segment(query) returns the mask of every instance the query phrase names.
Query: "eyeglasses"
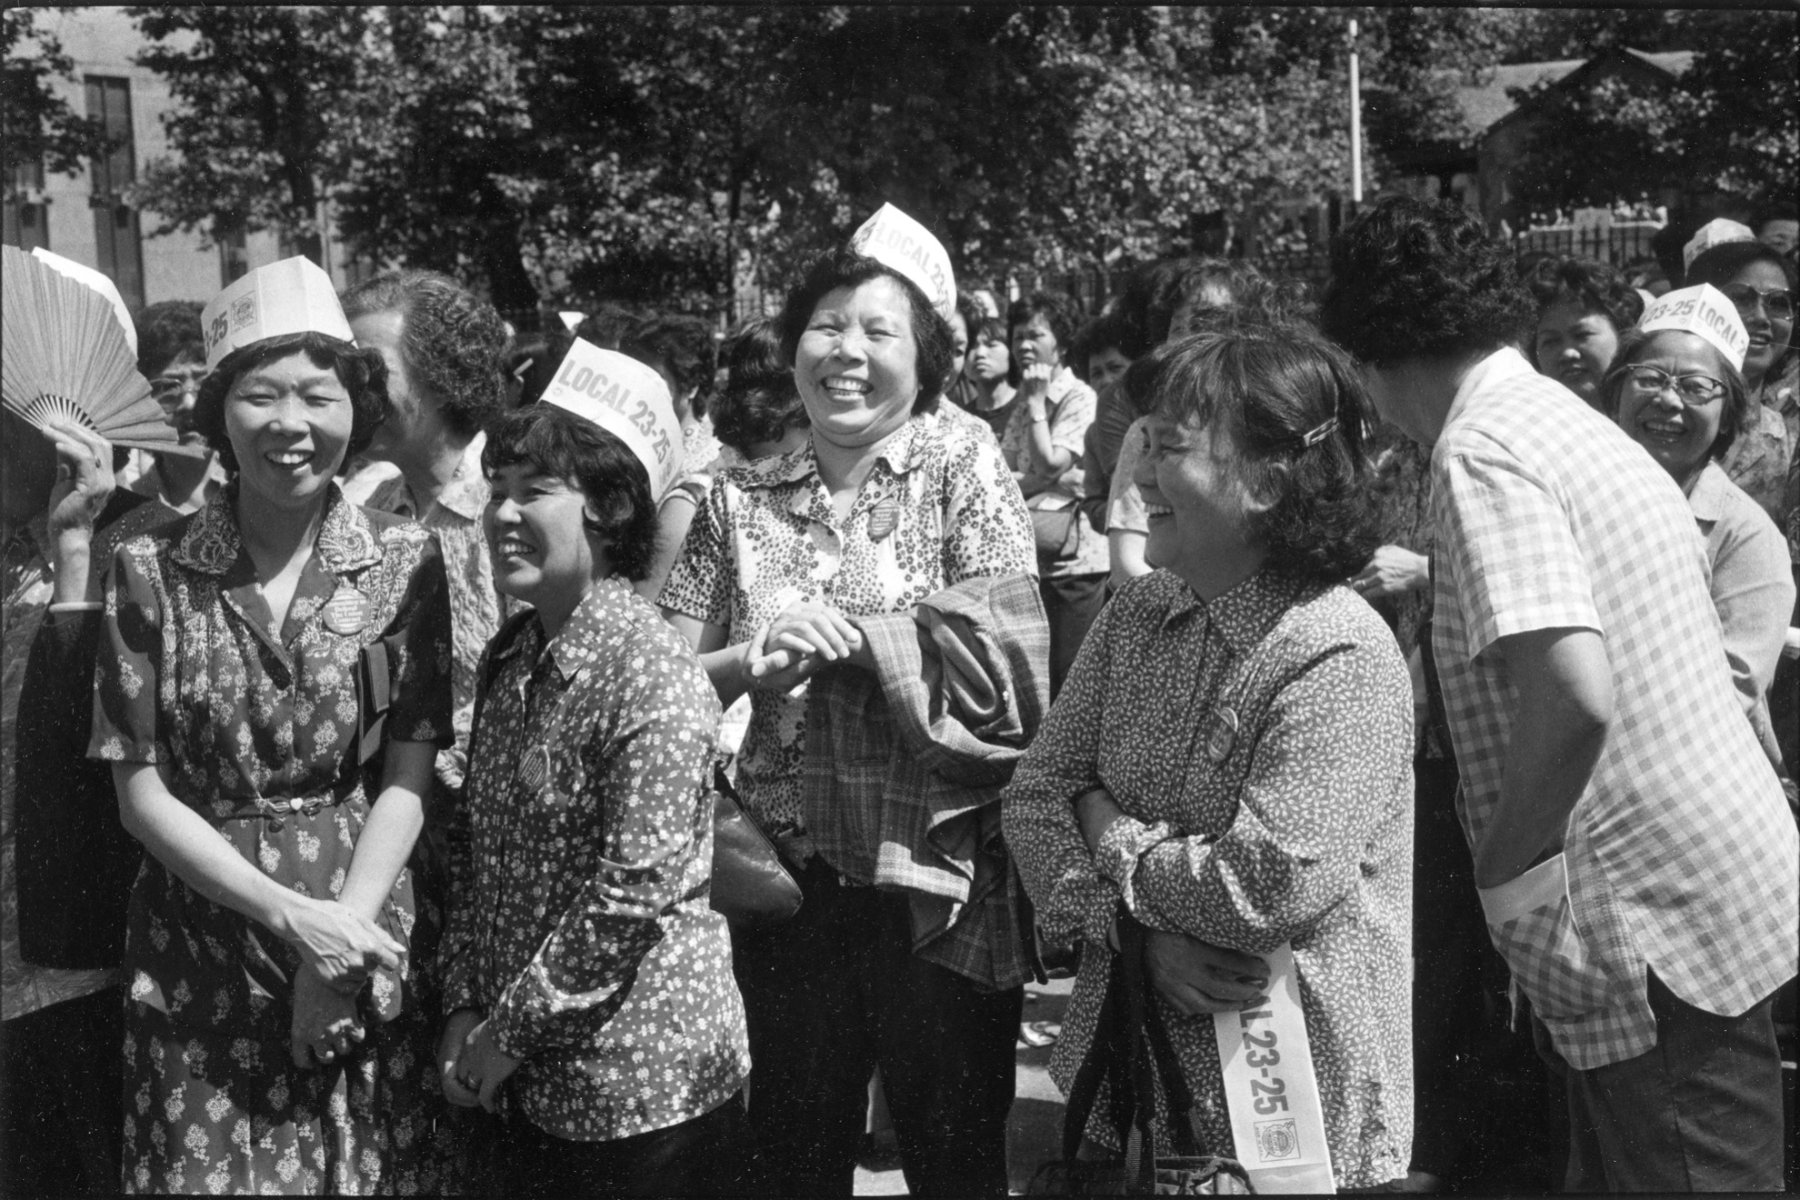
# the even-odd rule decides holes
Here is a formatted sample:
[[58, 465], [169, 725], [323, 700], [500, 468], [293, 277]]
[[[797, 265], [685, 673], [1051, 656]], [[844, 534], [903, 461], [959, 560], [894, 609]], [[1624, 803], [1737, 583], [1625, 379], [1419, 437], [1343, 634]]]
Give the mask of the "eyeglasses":
[[197, 377], [161, 376], [149, 380], [152, 397], [160, 404], [166, 407], [177, 407], [188, 397], [197, 397], [206, 376], [202, 375]]
[[1793, 296], [1790, 290], [1776, 289], [1761, 291], [1747, 284], [1727, 284], [1719, 289], [1741, 313], [1748, 313], [1760, 303], [1765, 313], [1772, 319], [1792, 319], [1794, 312]]
[[1666, 389], [1673, 388], [1688, 405], [1702, 405], [1722, 397], [1726, 389], [1722, 380], [1704, 374], [1694, 373], [1677, 376], [1651, 366], [1634, 366], [1625, 371], [1625, 384], [1633, 390], [1643, 395], [1659, 395]]

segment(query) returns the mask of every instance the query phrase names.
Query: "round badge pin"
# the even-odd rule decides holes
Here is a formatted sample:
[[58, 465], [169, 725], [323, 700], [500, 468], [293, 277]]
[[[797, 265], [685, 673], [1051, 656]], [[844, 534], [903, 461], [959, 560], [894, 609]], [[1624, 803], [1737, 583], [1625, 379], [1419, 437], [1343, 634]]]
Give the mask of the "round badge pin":
[[1206, 742], [1205, 751], [1209, 760], [1216, 765], [1224, 762], [1234, 746], [1239, 727], [1238, 717], [1230, 707], [1220, 706], [1214, 710]]
[[324, 611], [324, 625], [333, 633], [343, 636], [352, 635], [362, 630], [369, 620], [372, 606], [366, 595], [346, 585], [337, 589], [327, 602]]
[[900, 508], [898, 500], [890, 495], [878, 503], [870, 514], [868, 524], [868, 535], [871, 541], [879, 542], [891, 534], [898, 525]]
[[549, 754], [547, 748], [539, 746], [527, 752], [518, 769], [518, 778], [525, 788], [532, 791], [540, 789], [548, 779], [549, 771]]

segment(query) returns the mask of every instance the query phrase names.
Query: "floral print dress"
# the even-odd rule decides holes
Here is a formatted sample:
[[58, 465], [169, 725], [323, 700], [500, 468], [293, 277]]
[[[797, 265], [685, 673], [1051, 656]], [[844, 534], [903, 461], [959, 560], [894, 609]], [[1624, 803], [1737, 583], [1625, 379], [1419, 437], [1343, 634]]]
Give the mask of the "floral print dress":
[[[357, 509], [334, 487], [283, 627], [276, 629], [237, 529], [234, 486], [199, 512], [121, 546], [105, 588], [106, 641], [99, 656], [91, 758], [159, 766], [172, 794], [199, 813], [241, 856], [287, 887], [321, 899], [339, 894], [379, 783], [381, 752], [389, 739], [450, 743], [450, 617], [444, 571], [434, 538], [418, 526]], [[434, 1189], [426, 1151], [439, 1092], [432, 1057], [433, 1020], [422, 1010], [418, 965], [433, 953], [441, 919], [415, 896], [411, 868], [402, 872], [378, 922], [410, 950], [399, 972], [377, 972], [359, 999], [368, 1035], [359, 1052], [329, 1067], [296, 1069], [287, 1051], [297, 950], [257, 923], [202, 896], [148, 855], [134, 888], [128, 921], [123, 1187], [138, 1192], [370, 1193]]]

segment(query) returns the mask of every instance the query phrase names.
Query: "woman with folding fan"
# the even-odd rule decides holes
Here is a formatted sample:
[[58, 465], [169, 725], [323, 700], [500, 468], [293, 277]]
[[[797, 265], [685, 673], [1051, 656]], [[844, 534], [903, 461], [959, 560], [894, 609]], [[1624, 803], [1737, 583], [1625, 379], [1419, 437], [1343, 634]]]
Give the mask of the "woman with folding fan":
[[108, 577], [90, 756], [112, 763], [122, 822], [148, 851], [128, 911], [123, 1187], [131, 1191], [429, 1192], [439, 1185], [425, 1160], [440, 1094], [432, 1068], [433, 1023], [421, 1009], [416, 962], [434, 952], [440, 917], [413, 888], [412, 858], [437, 747], [450, 741], [449, 620], [445, 574], [434, 538], [414, 524], [365, 512], [344, 498], [335, 478], [386, 415], [385, 367], [377, 353], [357, 348], [323, 271], [299, 258], [256, 270], [211, 301], [203, 315], [209, 371], [193, 419], [231, 475], [226, 489], [197, 512], [122, 545]]

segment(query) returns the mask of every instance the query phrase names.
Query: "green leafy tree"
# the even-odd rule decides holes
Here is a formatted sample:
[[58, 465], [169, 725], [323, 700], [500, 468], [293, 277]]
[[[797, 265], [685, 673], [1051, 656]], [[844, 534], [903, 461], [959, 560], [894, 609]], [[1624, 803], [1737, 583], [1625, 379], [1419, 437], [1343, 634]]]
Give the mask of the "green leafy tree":
[[51, 80], [71, 77], [74, 66], [56, 37], [37, 25], [42, 10], [10, 6], [0, 11], [0, 38], [4, 44], [3, 82], [0, 86], [0, 111], [4, 137], [0, 137], [0, 153], [6, 173], [38, 165], [53, 173], [76, 172], [85, 160], [106, 150], [106, 138], [98, 122], [77, 115], [51, 85]]

